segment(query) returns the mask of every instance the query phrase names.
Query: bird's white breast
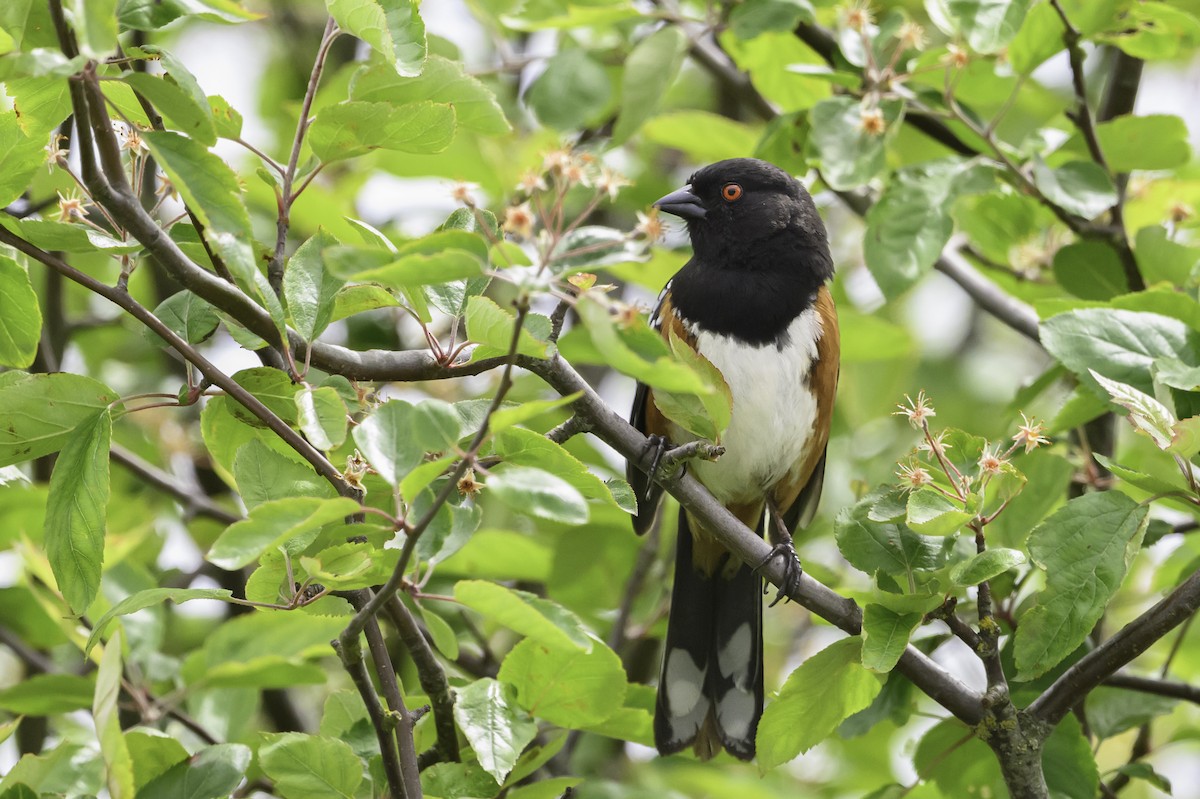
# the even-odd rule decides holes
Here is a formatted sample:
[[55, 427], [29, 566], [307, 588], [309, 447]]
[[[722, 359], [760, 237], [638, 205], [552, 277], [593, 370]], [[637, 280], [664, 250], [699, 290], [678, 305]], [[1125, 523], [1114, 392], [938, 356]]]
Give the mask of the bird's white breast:
[[[823, 333], [822, 322], [815, 308], [809, 308], [796, 317], [788, 328], [782, 348], [772, 344], [756, 347], [729, 336], [696, 330], [696, 348], [720, 370], [732, 393], [732, 422], [720, 441], [726, 453], [714, 462], [697, 462], [691, 467], [716, 498], [726, 504], [758, 500], [806, 454], [812, 440], [817, 412], [816, 399], [807, 380], [817, 354], [817, 343]], [[682, 441], [696, 438], [672, 425], [671, 440]]]

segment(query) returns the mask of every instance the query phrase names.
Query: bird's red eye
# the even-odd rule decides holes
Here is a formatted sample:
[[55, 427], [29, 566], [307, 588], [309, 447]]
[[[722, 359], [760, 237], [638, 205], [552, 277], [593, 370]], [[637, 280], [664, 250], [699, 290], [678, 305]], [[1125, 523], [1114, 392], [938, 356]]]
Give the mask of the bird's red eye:
[[723, 186], [722, 191], [722, 197], [727, 201], [732, 202], [740, 199], [743, 193], [742, 187], [736, 183], [728, 183]]

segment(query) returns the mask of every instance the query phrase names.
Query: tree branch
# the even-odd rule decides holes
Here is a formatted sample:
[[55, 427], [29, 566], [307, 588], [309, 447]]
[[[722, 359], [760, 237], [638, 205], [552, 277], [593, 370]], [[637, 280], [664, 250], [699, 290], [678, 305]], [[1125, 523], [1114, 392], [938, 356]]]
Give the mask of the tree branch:
[[124, 467], [139, 477], [145, 482], [170, 494], [187, 510], [198, 515], [205, 516], [228, 525], [243, 519], [241, 514], [223, 507], [214, 502], [197, 487], [185, 485], [174, 476], [158, 468], [131, 451], [115, 443], [110, 446], [110, 455], [113, 461]]
[[952, 240], [935, 262], [934, 268], [954, 281], [983, 309], [1013, 329], [1035, 342], [1039, 341], [1039, 321], [1036, 312], [1027, 304], [1005, 292], [981, 274], [961, 253], [961, 243]]
[[1200, 607], [1200, 571], [1196, 571], [1170, 594], [1123, 628], [1112, 637], [1077, 661], [1034, 701], [1027, 709], [1030, 714], [1052, 725], [1059, 721], [1096, 686], [1104, 682], [1118, 670], [1143, 652], [1173, 628], [1184, 622]]
[[376, 734], [380, 746], [384, 770], [390, 790], [398, 795], [395, 799], [415, 799], [408, 796], [395, 736], [392, 731], [394, 720], [388, 718], [380, 703], [367, 671], [359, 637], [355, 636], [344, 641], [340, 638], [334, 639], [332, 643], [363, 701]]
[[395, 626], [401, 641], [408, 651], [416, 667], [419, 681], [430, 702], [437, 739], [432, 753], [422, 753], [420, 760], [421, 769], [440, 761], [456, 761], [460, 759], [458, 736], [453, 716], [454, 699], [444, 670], [413, 614], [398, 596], [393, 594], [384, 606], [385, 611]]
[[[566, 361], [556, 354], [545, 361], [521, 356], [520, 365], [541, 377], [563, 395], [582, 391], [582, 397], [574, 402], [574, 410], [591, 425], [592, 432], [643, 471], [648, 470], [654, 456], [647, 438], [609, 407]], [[743, 524], [720, 503], [689, 473], [677, 473], [669, 478], [659, 477], [659, 482], [723, 544], [741, 560], [748, 563], [765, 562], [761, 575], [775, 586], [785, 585], [785, 568], [780, 558], [768, 559], [772, 547]], [[982, 697], [914, 647], [909, 645], [896, 668], [932, 698], [965, 723], [973, 725], [983, 718]], [[851, 635], [861, 632], [862, 611], [855, 602], [839, 595], [805, 573], [789, 597]]]
[[1107, 686], [1126, 689], [1161, 696], [1179, 699], [1200, 705], [1200, 687], [1188, 683], [1126, 674], [1115, 674], [1105, 679], [1103, 684]]

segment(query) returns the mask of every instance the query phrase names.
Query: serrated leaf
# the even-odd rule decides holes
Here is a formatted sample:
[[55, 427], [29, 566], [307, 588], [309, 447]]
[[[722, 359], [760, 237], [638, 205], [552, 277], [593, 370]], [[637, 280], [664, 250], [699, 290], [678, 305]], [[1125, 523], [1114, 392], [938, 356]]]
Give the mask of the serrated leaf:
[[953, 501], [935, 489], [927, 487], [912, 491], [909, 495], [906, 507], [906, 524], [913, 530], [919, 533], [932, 536], [946, 536], [955, 533], [973, 518], [974, 514], [964, 510], [960, 503]]
[[880, 496], [876, 492], [855, 505], [845, 509], [839, 514], [835, 523], [835, 535], [839, 549], [850, 564], [869, 575], [879, 571], [894, 575], [911, 575], [914, 571], [935, 568], [939, 565], [942, 539], [918, 535], [902, 523], [890, 522], [884, 523], [871, 520], [868, 514]]
[[352, 436], [355, 443], [386, 482], [396, 486], [404, 476], [421, 462], [424, 452], [417, 443], [414, 406], [402, 400], [389, 400], [378, 408], [353, 430]]
[[1034, 562], [1046, 572], [1046, 587], [1037, 595], [1037, 603], [1022, 616], [1014, 638], [1014, 651], [1020, 679], [1027, 680], [1043, 674], [1076, 649], [1086, 638], [1125, 576], [1129, 562], [1139, 547], [1149, 509], [1119, 492], [1111, 490], [1077, 497], [1050, 516], [1030, 534], [1029, 553]]
[[950, 579], [958, 586], [973, 586], [995, 577], [1011, 568], [1024, 564], [1028, 561], [1022, 551], [1007, 548], [996, 547], [974, 555], [954, 566], [950, 572]]
[[643, 122], [654, 114], [663, 96], [674, 80], [680, 68], [687, 46], [687, 36], [676, 26], [665, 26], [642, 40], [633, 48], [625, 62], [622, 78], [620, 108], [612, 136], [614, 145], [623, 142], [636, 132]]
[[833, 732], [849, 716], [869, 706], [881, 688], [882, 682], [879, 676], [864, 668], [861, 662], [862, 639], [855, 637], [838, 641], [809, 658], [790, 674], [776, 700], [767, 706], [759, 723], [756, 741], [757, 758], [760, 770], [764, 772], [791, 759], [810, 749]]
[[1159, 358], [1175, 358], [1194, 364], [1200, 361], [1197, 335], [1184, 322], [1158, 314], [1106, 308], [1086, 308], [1055, 315], [1041, 324], [1039, 333], [1041, 342], [1051, 354], [1085, 382], [1099, 390], [1091, 377], [1092, 370], [1148, 394], [1154, 391], [1151, 368]]
[[520, 704], [536, 717], [565, 728], [574, 729], [602, 722], [621, 708], [628, 688], [626, 677], [619, 657], [602, 642], [595, 641], [590, 652], [574, 648], [552, 648], [532, 639], [526, 639], [513, 648], [505, 658], [498, 675], [500, 681], [516, 687]]
[[1172, 412], [1153, 397], [1119, 381], [1111, 380], [1093, 370], [1088, 370], [1091, 375], [1109, 395], [1114, 403], [1128, 411], [1127, 418], [1136, 431], [1150, 437], [1159, 449], [1166, 450], [1171, 446], [1173, 437], [1173, 428], [1177, 421]]
[[393, 70], [377, 65], [365, 66], [356, 73], [351, 82], [351, 100], [371, 102], [386, 102], [396, 106], [424, 100], [453, 105], [456, 115], [456, 122], [460, 127], [486, 134], [500, 134], [508, 132], [511, 128], [502, 109], [491, 90], [477, 79], [466, 73], [462, 63], [431, 53], [427, 58], [421, 75], [416, 78], [401, 78]]
[[204, 341], [216, 330], [220, 320], [215, 308], [197, 295], [190, 291], [184, 290], [173, 295], [165, 300], [154, 310], [154, 314], [165, 324], [189, 343], [195, 344]]
[[998, 52], [1011, 41], [1021, 27], [1031, 0], [931, 0], [927, 5], [937, 7], [938, 11], [930, 10], [931, 17], [948, 33], [963, 35], [972, 49], [980, 53], [991, 53]]
[[435, 254], [408, 254], [389, 264], [356, 273], [350, 277], [357, 282], [374, 283], [392, 289], [399, 290], [420, 286], [445, 283], [483, 276], [485, 266], [474, 254], [461, 250], [447, 249]]
[[36, 294], [25, 270], [13, 260], [0, 254], [0, 366], [22, 369], [31, 365], [35, 359], [42, 328], [42, 317]]
[[325, 0], [329, 13], [343, 30], [363, 40], [401, 77], [414, 77], [420, 75], [426, 56], [426, 34], [424, 24], [419, 14], [418, 5], [410, 0]]
[[165, 772], [148, 783], [138, 791], [137, 799], [220, 799], [232, 793], [242, 783], [252, 757], [251, 748], [239, 743], [225, 743], [207, 747], [185, 760], [174, 765]]
[[89, 377], [67, 373], [39, 374], [32, 375], [19, 372], [6, 372], [0, 378], [0, 408], [4, 408], [5, 422], [0, 428], [0, 467], [33, 459], [62, 449], [72, 437], [72, 433], [77, 426], [102, 412], [118, 399], [117, 394], [103, 384]]
[[229, 589], [209, 588], [151, 588], [134, 593], [112, 607], [96, 620], [84, 648], [85, 655], [98, 643], [110, 626], [110, 622], [121, 616], [128, 615], [168, 600], [179, 604], [196, 599], [209, 599], [226, 600], [232, 598], [232, 593]]
[[589, 651], [593, 645], [593, 640], [578, 617], [553, 601], [541, 598], [527, 592], [508, 588], [488, 581], [471, 580], [459, 582], [455, 587], [455, 599], [489, 619], [549, 647], [578, 649]]
[[335, 388], [325, 386], [316, 388], [305, 387], [296, 393], [295, 400], [299, 426], [311, 443], [320, 450], [334, 449], [344, 442], [347, 434], [348, 412], [345, 404]]
[[886, 144], [897, 129], [903, 110], [902, 100], [886, 100], [880, 103], [877, 110], [881, 113], [884, 130], [877, 133], [868, 132], [863, 123], [864, 115], [872, 113], [876, 109], [867, 109], [855, 97], [839, 96], [819, 101], [810, 111], [811, 130], [809, 140], [820, 158], [823, 179], [833, 188], [839, 190], [854, 190], [867, 183], [882, 172], [886, 164]]
[[179, 85], [171, 75], [156, 76], [143, 72], [127, 72], [121, 79], [149, 101], [155, 109], [164, 115], [173, 127], [205, 146], [213, 146], [218, 140], [211, 107], [206, 97], [201, 93], [198, 97]]
[[910, 636], [923, 619], [922, 613], [899, 613], [882, 605], [872, 603], [868, 603], [863, 610], [861, 657], [863, 667], [873, 672], [884, 673], [891, 671], [905, 651]]
[[585, 48], [561, 49], [546, 62], [544, 70], [526, 91], [525, 99], [541, 123], [564, 131], [586, 125], [608, 106], [612, 93], [611, 81], [606, 70]]
[[325, 499], [309, 497], [295, 497], [262, 503], [251, 510], [248, 518], [232, 525], [221, 534], [205, 556], [209, 562], [227, 569], [239, 569], [253, 562], [268, 549], [287, 545], [290, 540], [309, 533], [313, 538], [321, 526], [340, 520], [359, 511], [359, 503], [344, 497]]
[[[472, 296], [467, 301], [465, 317], [468, 339], [504, 353], [508, 352], [512, 342], [515, 316], [499, 306], [492, 300], [483, 296]], [[523, 328], [518, 337], [517, 353], [541, 358], [545, 356], [546, 344], [536, 339], [529, 333], [527, 328]]]
[[488, 496], [493, 496], [517, 512], [567, 524], [585, 524], [590, 517], [586, 501], [576, 488], [558, 476], [537, 468], [521, 466], [505, 466], [494, 469], [484, 485]]
[[1135, 169], [1157, 170], [1174, 168], [1182, 165], [1190, 159], [1191, 153], [1186, 124], [1179, 116], [1156, 114], [1152, 115], [1124, 115], [1096, 125], [1096, 133], [1109, 168], [1115, 172], [1129, 172]]
[[336, 239], [319, 227], [317, 232], [302, 244], [289, 259], [283, 279], [283, 292], [289, 318], [297, 331], [305, 338], [311, 341], [323, 332], [332, 319], [335, 299], [345, 282], [327, 269], [323, 256], [325, 249], [339, 245]]
[[0, 708], [12, 713], [33, 716], [48, 716], [91, 708], [95, 689], [94, 679], [68, 674], [35, 674], [10, 687], [0, 690]]
[[[264, 502], [293, 497], [331, 497], [335, 495], [334, 487], [315, 473], [311, 465], [296, 460], [281, 451], [270, 448], [266, 441], [279, 441], [275, 437], [264, 434], [263, 438], [251, 437], [246, 443], [234, 442], [238, 447], [232, 461], [232, 475], [244, 503], [251, 509]], [[242, 431], [253, 429], [234, 421], [238, 427], [214, 425], [213, 434], [205, 436], [211, 453], [221, 444], [212, 444], [214, 437], [238, 434]]]
[[354, 799], [356, 790], [363, 779], [363, 763], [344, 741], [332, 738], [294, 733], [264, 734], [264, 742], [258, 752], [258, 760], [263, 770], [275, 783], [275, 790], [285, 799]]
[[753, 151], [758, 138], [755, 130], [748, 125], [706, 111], [682, 110], [657, 115], [644, 123], [641, 132], [643, 138], [658, 144], [683, 151], [695, 162], [707, 162], [736, 157], [742, 157]]
[[437, 153], [446, 149], [454, 138], [456, 123], [453, 105], [422, 101], [395, 107], [387, 103], [348, 101], [322, 108], [309, 129], [308, 142], [314, 154], [326, 163], [355, 157], [377, 149], [382, 149], [421, 154]]
[[98, 592], [104, 549], [106, 513], [109, 496], [109, 451], [111, 431], [111, 413], [106, 409], [77, 425], [56, 461], [51, 479], [44, 529], [46, 552], [60, 591], [75, 614], [84, 614]]
[[537, 726], [517, 704], [514, 689], [491, 678], [484, 678], [457, 689], [454, 710], [455, 720], [475, 752], [481, 766], [500, 783], [504, 782], [516, 763], [521, 753], [533, 740], [537, 733]]
[[1034, 183], [1046, 198], [1069, 212], [1090, 220], [1117, 203], [1117, 193], [1110, 177], [1099, 165], [1090, 161], [1073, 161], [1056, 168], [1049, 167], [1039, 158], [1034, 161], [1033, 175]]
[[1179, 705], [1179, 700], [1168, 697], [1157, 696], [1143, 692], [1105, 686], [1099, 686], [1087, 695], [1085, 707], [1087, 711], [1089, 727], [1094, 735], [1100, 739], [1110, 738], [1150, 722], [1156, 718], [1170, 713]]

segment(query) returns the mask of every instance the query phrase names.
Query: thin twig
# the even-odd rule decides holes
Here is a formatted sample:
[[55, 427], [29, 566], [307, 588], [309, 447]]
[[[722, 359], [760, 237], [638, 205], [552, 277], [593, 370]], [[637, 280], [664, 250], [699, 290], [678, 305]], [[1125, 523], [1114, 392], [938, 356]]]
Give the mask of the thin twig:
[[385, 605], [385, 611], [397, 629], [401, 642], [406, 648], [416, 667], [419, 681], [431, 704], [437, 741], [433, 750], [421, 754], [419, 767], [424, 768], [435, 762], [448, 761], [458, 761], [460, 757], [457, 731], [453, 716], [454, 699], [444, 670], [413, 614], [397, 595], [393, 595]]

